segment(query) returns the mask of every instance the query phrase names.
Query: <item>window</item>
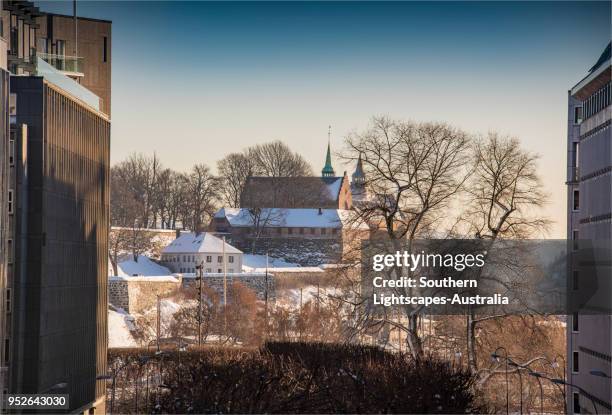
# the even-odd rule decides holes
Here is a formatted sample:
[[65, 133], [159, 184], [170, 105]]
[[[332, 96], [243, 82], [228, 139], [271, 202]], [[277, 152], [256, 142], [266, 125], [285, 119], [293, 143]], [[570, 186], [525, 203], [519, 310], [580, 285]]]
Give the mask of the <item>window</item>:
[[7, 246], [8, 254], [7, 252], [8, 259], [8, 263], [11, 264], [13, 263], [13, 240], [11, 239], [7, 239]]
[[224, 272], [222, 270], [222, 269], [219, 268], [217, 272], [220, 273]]
[[207, 263], [211, 263], [212, 261], [212, 256], [206, 256], [206, 261]]
[[6, 291], [6, 312], [9, 313], [11, 312], [11, 292], [10, 288], [7, 288]]
[[314, 235], [315, 233], [315, 228], [311, 228], [310, 231], [310, 233]]
[[573, 351], [572, 354], [572, 372], [577, 374], [578, 372], [579, 374], [579, 352], [577, 351]]
[[573, 411], [575, 414], [579, 414], [581, 413], [580, 402], [579, 392], [574, 392], [573, 395]]
[[293, 234], [293, 228], [288, 228], [288, 234], [291, 235]]
[[579, 317], [578, 313], [573, 313], [572, 318], [572, 331], [574, 332], [578, 332], [579, 330]]
[[581, 123], [582, 121], [582, 107], [575, 107], [574, 110], [575, 110], [574, 119], [574, 123], [577, 124]]
[[12, 189], [9, 189], [8, 194], [8, 212], [9, 214], [13, 214], [14, 212], [14, 202], [13, 198], [14, 194]]
[[56, 40], [56, 54], [60, 56], [65, 56], [65, 40]]
[[326, 233], [326, 229], [325, 228], [321, 228], [321, 235], [325, 235]]
[[217, 261], [219, 263], [223, 263], [223, 256], [218, 256]]
[[45, 38], [41, 38], [37, 39], [37, 48], [39, 52], [43, 53], [47, 53], [47, 39]]
[[212, 269], [210, 268], [206, 268], [206, 273], [211, 273], [212, 271]]
[[8, 365], [9, 360], [10, 344], [10, 340], [7, 338], [6, 337], [4, 347], [5, 365]]
[[108, 39], [105, 35], [103, 38], [103, 62], [107, 62], [108, 54]]
[[573, 210], [575, 211], [579, 210], [579, 190], [575, 189], [574, 191], [573, 189]]
[[14, 166], [15, 162], [15, 136], [12, 132], [9, 137], [9, 165], [10, 167]]
[[305, 232], [305, 228], [300, 228], [300, 234], [304, 234]]
[[228, 258], [228, 262], [230, 263], [234, 263], [234, 256], [229, 256]]

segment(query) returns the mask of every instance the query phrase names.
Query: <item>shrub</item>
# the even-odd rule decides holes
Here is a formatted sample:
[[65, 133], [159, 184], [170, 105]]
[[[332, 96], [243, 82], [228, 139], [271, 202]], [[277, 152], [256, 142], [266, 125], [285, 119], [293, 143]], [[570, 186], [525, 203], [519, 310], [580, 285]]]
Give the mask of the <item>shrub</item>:
[[[180, 353], [168, 352], [159, 359], [145, 363], [153, 366], [153, 372], [160, 370], [163, 387], [153, 387], [148, 397], [141, 393], [140, 411], [146, 408], [151, 412], [176, 413], [388, 413], [461, 413], [478, 411], [472, 391], [473, 377], [467, 372], [451, 367], [446, 363], [431, 359], [414, 362], [403, 355], [389, 353], [377, 347], [313, 343], [268, 343], [260, 349], [228, 348], [203, 348]], [[111, 351], [110, 362], [134, 361], [138, 366], [137, 352], [133, 350]], [[128, 393], [121, 402], [116, 402], [114, 406], [124, 412], [133, 412], [138, 398]], [[121, 390], [134, 390], [126, 385], [135, 380], [124, 377]], [[146, 370], [131, 371], [141, 379]]]

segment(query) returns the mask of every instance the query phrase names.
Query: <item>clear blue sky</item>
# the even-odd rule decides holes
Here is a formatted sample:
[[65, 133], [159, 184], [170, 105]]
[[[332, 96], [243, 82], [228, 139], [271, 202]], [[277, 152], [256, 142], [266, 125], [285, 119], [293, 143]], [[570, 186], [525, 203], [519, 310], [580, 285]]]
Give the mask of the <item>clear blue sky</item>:
[[[584, 76], [610, 40], [610, 2], [373, 2], [247, 2], [79, 2], [79, 15], [113, 20], [112, 161], [118, 161], [135, 151], [149, 153], [155, 151], [168, 166], [185, 170], [198, 161], [214, 166], [226, 153], [269, 140], [280, 139], [305, 156], [317, 171], [323, 166], [328, 124], [332, 124], [332, 147], [338, 150], [346, 133], [364, 128], [371, 116], [383, 114], [402, 119], [447, 121], [472, 132], [495, 130], [520, 137], [527, 148], [540, 154], [545, 185], [553, 197], [546, 213], [557, 222], [551, 236], [565, 236], [565, 190], [567, 91]], [[38, 2], [43, 10], [71, 13], [71, 2]]]

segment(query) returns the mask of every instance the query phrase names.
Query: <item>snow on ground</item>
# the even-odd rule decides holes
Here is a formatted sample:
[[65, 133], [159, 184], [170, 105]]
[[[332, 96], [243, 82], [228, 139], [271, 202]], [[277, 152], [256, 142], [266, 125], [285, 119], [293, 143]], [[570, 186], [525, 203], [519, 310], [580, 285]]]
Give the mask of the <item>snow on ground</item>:
[[300, 295], [302, 305], [307, 303], [309, 301], [317, 302], [317, 292], [323, 302], [326, 300], [328, 296], [338, 296], [341, 294], [341, 290], [333, 287], [318, 287], [315, 285], [306, 285], [301, 290], [301, 295], [299, 288], [280, 290], [276, 293], [277, 297], [276, 304], [282, 307], [286, 307], [292, 309], [299, 309], [300, 305]]
[[[132, 255], [128, 255], [118, 263], [118, 272], [119, 276], [167, 276], [173, 273], [167, 268], [156, 263], [147, 257], [143, 255], [138, 256], [138, 262], [134, 261]], [[110, 269], [112, 273], [112, 268], [110, 268]]]
[[108, 310], [108, 347], [137, 347], [138, 345], [133, 336], [131, 331], [135, 330], [134, 322], [134, 318], [122, 309], [119, 308], [115, 310], [110, 308]]
[[[262, 269], [265, 270], [266, 266], [266, 255], [243, 254], [243, 271], [247, 272], [251, 272]], [[290, 268], [299, 267], [299, 265], [294, 263], [287, 262], [281, 259], [277, 258], [268, 257], [268, 268]]]

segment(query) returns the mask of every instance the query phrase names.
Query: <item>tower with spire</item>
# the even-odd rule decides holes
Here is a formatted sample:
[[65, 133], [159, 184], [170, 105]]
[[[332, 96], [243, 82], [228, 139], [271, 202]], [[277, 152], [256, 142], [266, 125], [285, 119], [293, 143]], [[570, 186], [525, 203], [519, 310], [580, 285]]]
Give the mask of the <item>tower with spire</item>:
[[332, 166], [331, 159], [330, 136], [331, 138], [331, 126], [329, 126], [328, 131], [328, 144], [325, 164], [322, 170], [322, 177], [335, 177], [335, 172]]

